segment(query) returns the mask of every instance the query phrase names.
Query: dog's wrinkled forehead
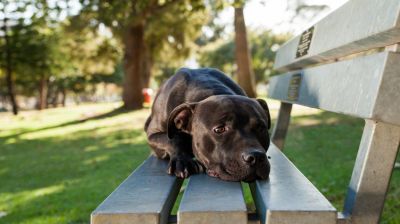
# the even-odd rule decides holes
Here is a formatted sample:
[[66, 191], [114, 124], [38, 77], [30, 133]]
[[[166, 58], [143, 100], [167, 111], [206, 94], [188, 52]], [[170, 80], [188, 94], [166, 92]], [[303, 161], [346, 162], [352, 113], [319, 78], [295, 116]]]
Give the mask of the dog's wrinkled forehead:
[[211, 125], [228, 120], [234, 121], [242, 123], [248, 123], [251, 118], [268, 119], [264, 115], [261, 107], [256, 100], [245, 97], [239, 96], [231, 96], [222, 95], [210, 97], [199, 104], [196, 112], [198, 116], [206, 126]]

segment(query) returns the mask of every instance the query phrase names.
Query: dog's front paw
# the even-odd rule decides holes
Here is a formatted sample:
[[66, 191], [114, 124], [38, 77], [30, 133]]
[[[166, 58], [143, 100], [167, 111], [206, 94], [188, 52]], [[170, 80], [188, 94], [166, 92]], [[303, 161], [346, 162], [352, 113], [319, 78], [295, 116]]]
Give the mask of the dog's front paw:
[[179, 155], [171, 157], [169, 164], [169, 166], [167, 171], [170, 175], [174, 175], [179, 178], [186, 178], [190, 176], [191, 175], [199, 173], [204, 172], [204, 168], [198, 161], [187, 155]]

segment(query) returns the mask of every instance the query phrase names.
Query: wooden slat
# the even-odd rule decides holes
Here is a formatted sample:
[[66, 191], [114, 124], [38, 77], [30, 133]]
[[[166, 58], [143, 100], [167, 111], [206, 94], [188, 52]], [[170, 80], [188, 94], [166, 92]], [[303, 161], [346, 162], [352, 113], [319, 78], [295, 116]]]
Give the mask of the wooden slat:
[[334, 207], [329, 202], [287, 158], [283, 154], [275, 145], [271, 144], [267, 154], [270, 156], [271, 172], [269, 180], [263, 181], [257, 181], [253, 184], [251, 184], [251, 188], [258, 212], [262, 223], [273, 224], [336, 224], [336, 219], [337, 215]]
[[[290, 85], [291, 79], [294, 74], [297, 78], [299, 72], [293, 72], [271, 78], [270, 83], [268, 97], [290, 103], [299, 104], [311, 107], [319, 108], [333, 112], [342, 113], [359, 117], [400, 125], [400, 93], [399, 89], [400, 83], [400, 55], [396, 53], [384, 52], [376, 54], [362, 57], [351, 60], [338, 62], [333, 64], [329, 64], [307, 69], [301, 71], [301, 81], [299, 86]], [[293, 91], [298, 91], [294, 96]]]
[[182, 199], [178, 212], [178, 224], [207, 224], [211, 223], [218, 224], [229, 224], [233, 223], [238, 224], [243, 224], [247, 223], [247, 211], [243, 196], [242, 190], [240, 182], [231, 182], [223, 181], [219, 179], [210, 177], [204, 174], [199, 174], [191, 177]]
[[309, 50], [306, 55], [296, 59], [296, 54], [301, 35], [297, 36], [285, 44], [278, 50], [275, 62], [275, 69], [282, 71], [292, 70], [302, 68], [307, 65], [331, 60], [366, 50], [389, 45], [400, 42], [400, 0], [350, 0], [340, 8], [330, 14], [315, 25], [314, 26], [314, 31]]
[[111, 224], [115, 223], [122, 224], [134, 223], [149, 224], [167, 223], [168, 216], [181, 186], [182, 180], [176, 178], [166, 173], [167, 166], [167, 162], [151, 156], [136, 170], [113, 192], [98, 207], [91, 215], [91, 224]]

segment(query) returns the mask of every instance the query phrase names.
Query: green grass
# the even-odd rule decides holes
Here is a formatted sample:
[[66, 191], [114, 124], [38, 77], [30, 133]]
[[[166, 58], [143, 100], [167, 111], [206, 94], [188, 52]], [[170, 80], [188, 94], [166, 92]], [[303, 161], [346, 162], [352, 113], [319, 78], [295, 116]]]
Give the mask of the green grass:
[[[0, 217], [3, 212], [7, 214], [0, 218], [0, 223], [10, 224], [21, 223], [63, 223], [68, 224], [89, 223], [90, 213], [111, 192], [150, 154], [142, 128], [149, 111], [146, 109], [134, 112], [126, 112], [115, 109], [121, 104], [93, 104], [67, 108], [51, 109], [40, 112], [32, 111], [22, 112], [17, 118], [7, 113], [0, 113]], [[285, 153], [303, 172], [329, 199], [337, 208], [341, 209], [354, 162], [363, 127], [363, 121], [345, 116], [312, 111], [304, 113], [295, 113], [286, 144]], [[383, 223], [400, 223], [400, 170], [395, 170], [384, 211]], [[252, 209], [251, 198], [248, 187], [244, 185], [246, 201]], [[272, 114], [277, 114], [273, 109]]]
[[[142, 130], [142, 125], [147, 114], [146, 110], [128, 113], [118, 113], [112, 112], [117, 105], [106, 104], [102, 105], [90, 105], [65, 109], [48, 110], [41, 113], [24, 113], [16, 118], [6, 115], [1, 116], [0, 147], [0, 210], [8, 214], [0, 219], [0, 223], [88, 223], [90, 212], [136, 167], [147, 157], [149, 153]], [[104, 113], [109, 115], [83, 122], [86, 118]]]

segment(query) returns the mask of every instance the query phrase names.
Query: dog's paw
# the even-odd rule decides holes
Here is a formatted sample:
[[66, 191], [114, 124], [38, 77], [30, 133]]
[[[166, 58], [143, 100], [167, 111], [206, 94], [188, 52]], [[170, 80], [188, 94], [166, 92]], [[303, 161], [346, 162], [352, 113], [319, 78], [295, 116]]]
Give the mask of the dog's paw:
[[186, 178], [190, 176], [191, 175], [199, 173], [204, 172], [204, 167], [196, 160], [189, 156], [185, 155], [176, 155], [178, 156], [171, 157], [169, 164], [168, 171], [167, 169], [168, 174], [173, 175], [174, 175], [179, 178]]
[[206, 170], [206, 172], [209, 176], [218, 178], [219, 176], [219, 175], [216, 171], [212, 170], [208, 169], [210, 170]]

